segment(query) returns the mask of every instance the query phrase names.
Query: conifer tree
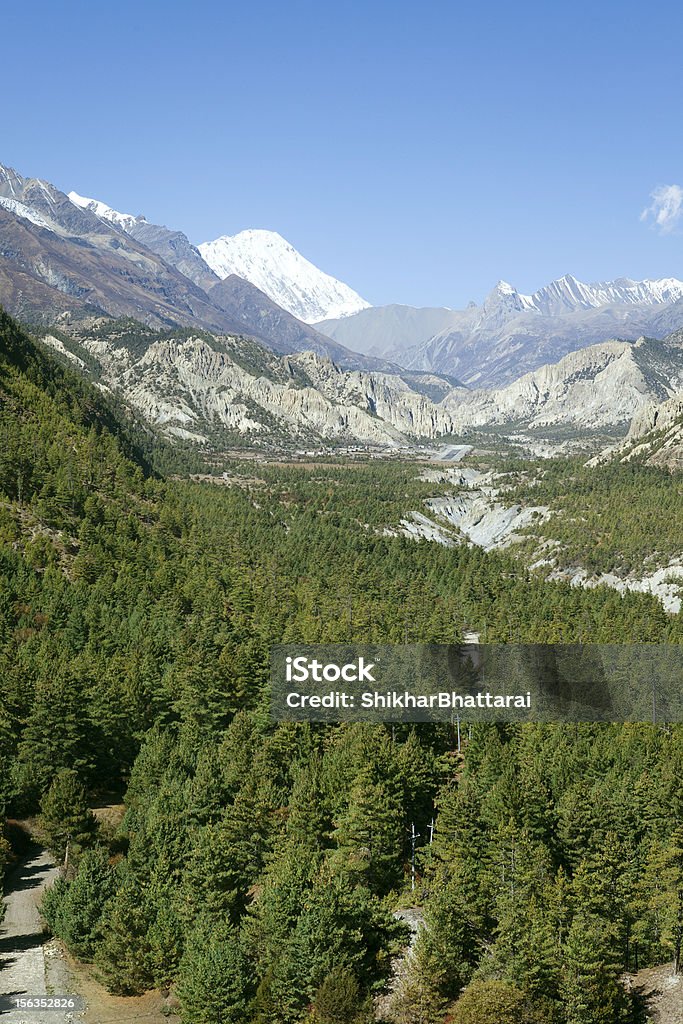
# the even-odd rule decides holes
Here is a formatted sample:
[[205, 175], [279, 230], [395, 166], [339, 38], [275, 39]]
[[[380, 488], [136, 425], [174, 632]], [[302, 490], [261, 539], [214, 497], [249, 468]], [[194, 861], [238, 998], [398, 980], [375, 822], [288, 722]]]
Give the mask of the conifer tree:
[[86, 792], [75, 771], [65, 768], [56, 777], [41, 802], [41, 811], [40, 822], [47, 844], [60, 859], [64, 858], [68, 844], [73, 843], [76, 849], [87, 846], [93, 842], [97, 826], [96, 821], [88, 806]]
[[595, 916], [579, 914], [573, 920], [563, 952], [563, 962], [559, 989], [567, 1024], [617, 1024], [628, 1019], [629, 1008], [626, 994], [618, 979], [618, 971], [613, 964], [613, 932], [610, 925]]
[[224, 1024], [244, 1024], [250, 999], [249, 973], [238, 933], [225, 928], [217, 928], [215, 923], [199, 921], [194, 932], [189, 936], [185, 953], [180, 964], [177, 988], [182, 1008], [182, 1019], [189, 1024], [214, 1024], [219, 1020]]
[[398, 884], [402, 873], [403, 834], [404, 825], [400, 805], [387, 786], [382, 783], [374, 782], [370, 773], [366, 772], [360, 776], [350, 792], [348, 806], [339, 819], [333, 837], [338, 845], [333, 860], [343, 870], [362, 878], [365, 884], [379, 892], [385, 893]]
[[362, 998], [359, 985], [353, 973], [344, 967], [335, 967], [326, 977], [315, 995], [313, 1002], [315, 1020], [323, 1024], [360, 1024], [360, 1017], [368, 1003]]
[[96, 950], [95, 961], [101, 971], [107, 986], [111, 992], [123, 995], [138, 995], [152, 986], [154, 980], [149, 961], [149, 949], [147, 934], [149, 925], [148, 914], [141, 892], [130, 880], [123, 885], [105, 905], [100, 923], [102, 939]]
[[492, 980], [490, 981], [476, 981], [471, 984], [449, 1011], [449, 1020], [454, 1024], [550, 1024], [545, 1009], [534, 1004], [533, 1000], [513, 985], [502, 981]]
[[83, 854], [75, 878], [69, 884], [60, 880], [43, 897], [41, 910], [52, 929], [79, 958], [91, 960], [102, 937], [99, 925], [105, 904], [115, 894], [116, 882], [105, 851], [100, 846]]

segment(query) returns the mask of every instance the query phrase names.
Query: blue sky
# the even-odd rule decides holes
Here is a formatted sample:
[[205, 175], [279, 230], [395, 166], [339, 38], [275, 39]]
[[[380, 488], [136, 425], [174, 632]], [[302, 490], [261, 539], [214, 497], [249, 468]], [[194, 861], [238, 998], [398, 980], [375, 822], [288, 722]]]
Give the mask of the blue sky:
[[683, 134], [681, 130], [683, 5], [672, 3], [506, 3], [302, 2], [119, 2], [110, 5], [36, 0], [28, 10], [14, 3], [3, 10], [3, 100], [0, 161], [149, 219], [183, 229], [195, 243], [251, 226], [277, 230], [318, 266], [348, 282], [372, 302], [459, 306], [482, 298], [500, 277], [527, 292], [568, 271], [585, 280], [630, 277], [683, 276], [683, 192], [667, 191], [646, 221], [639, 218], [655, 189], [683, 184]]

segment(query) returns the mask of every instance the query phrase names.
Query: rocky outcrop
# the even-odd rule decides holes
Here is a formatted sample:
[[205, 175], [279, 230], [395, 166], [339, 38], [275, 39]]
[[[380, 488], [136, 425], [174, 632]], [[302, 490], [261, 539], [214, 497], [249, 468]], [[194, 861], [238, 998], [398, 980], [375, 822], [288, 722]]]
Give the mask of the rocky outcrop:
[[316, 388], [330, 400], [352, 405], [363, 409], [373, 416], [391, 425], [401, 432], [413, 437], [434, 438], [453, 432], [453, 419], [442, 403], [435, 403], [422, 393], [415, 390], [399, 375], [379, 373], [367, 373], [360, 371], [343, 371], [329, 359], [322, 358], [313, 353], [301, 353], [291, 358], [306, 374]]
[[619, 451], [621, 457], [627, 459], [636, 457], [645, 458], [648, 464], [676, 471], [683, 470], [683, 392], [659, 404], [651, 403], [644, 407], [633, 420], [625, 443]]
[[632, 441], [654, 431], [667, 431], [677, 424], [679, 420], [683, 419], [683, 394], [678, 394], [662, 403], [647, 403], [633, 419], [628, 434], [628, 440]]
[[624, 433], [633, 417], [644, 416], [649, 430], [654, 414], [647, 411], [683, 387], [683, 349], [678, 334], [666, 342], [607, 342], [568, 355], [557, 364], [543, 367], [503, 389], [471, 391], [461, 386], [449, 390], [444, 397], [430, 376], [343, 369], [325, 355], [311, 351], [280, 356], [245, 336], [194, 336], [189, 332], [154, 332], [140, 325], [102, 321], [77, 333], [77, 340], [100, 362], [102, 383], [118, 391], [148, 419], [171, 434], [207, 439], [225, 431], [269, 439], [313, 438], [393, 446], [456, 435], [494, 425], [532, 437], [561, 428], [581, 432]]
[[[406, 437], [395, 426], [372, 411], [370, 399], [353, 402], [341, 383], [349, 376], [313, 353], [302, 357], [278, 357], [250, 341], [238, 338], [164, 337], [151, 343], [139, 358], [125, 345], [81, 335], [79, 341], [100, 363], [103, 384], [119, 392], [147, 420], [168, 435], [221, 444], [235, 433], [274, 443], [308, 438], [395, 447], [405, 445]], [[340, 379], [340, 388], [323, 393], [305, 373], [305, 367], [318, 360], [327, 364]], [[406, 404], [412, 399], [419, 407], [426, 401], [422, 395], [412, 393], [401, 383], [406, 392]]]
[[545, 366], [522, 377], [503, 389], [467, 391], [453, 390], [442, 403], [452, 417], [456, 432], [473, 427], [495, 424], [519, 424], [535, 429], [568, 426], [583, 430], [623, 429], [644, 408], [671, 395], [683, 382], [683, 362], [681, 350], [674, 344], [667, 350], [662, 343], [641, 339], [635, 343], [611, 341], [570, 353], [557, 363]]

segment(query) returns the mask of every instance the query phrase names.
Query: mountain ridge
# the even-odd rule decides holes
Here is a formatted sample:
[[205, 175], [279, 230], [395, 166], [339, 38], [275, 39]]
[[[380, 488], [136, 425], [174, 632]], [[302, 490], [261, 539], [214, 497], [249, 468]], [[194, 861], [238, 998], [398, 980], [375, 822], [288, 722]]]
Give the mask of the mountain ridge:
[[219, 280], [203, 259], [196, 246], [192, 244], [183, 232], [170, 229], [162, 225], [151, 224], [143, 215], [135, 216], [117, 211], [101, 201], [82, 196], [72, 190], [67, 197], [79, 208], [89, 210], [101, 219], [108, 221], [158, 254], [169, 264], [177, 269], [207, 293]]
[[157, 430], [169, 437], [220, 448], [237, 441], [258, 447], [290, 446], [294, 443], [357, 444], [397, 449], [497, 428], [501, 434], [524, 431], [528, 440], [552, 436], [557, 429], [580, 434], [624, 436], [631, 421], [652, 406], [683, 392], [683, 331], [663, 341], [643, 338], [634, 343], [614, 340], [583, 348], [528, 374], [504, 388], [474, 390], [427, 375], [344, 368], [319, 351], [279, 354], [244, 336], [217, 336], [188, 329], [158, 332], [131, 321], [101, 321], [75, 328], [71, 335], [43, 333], [43, 342], [127, 402]]

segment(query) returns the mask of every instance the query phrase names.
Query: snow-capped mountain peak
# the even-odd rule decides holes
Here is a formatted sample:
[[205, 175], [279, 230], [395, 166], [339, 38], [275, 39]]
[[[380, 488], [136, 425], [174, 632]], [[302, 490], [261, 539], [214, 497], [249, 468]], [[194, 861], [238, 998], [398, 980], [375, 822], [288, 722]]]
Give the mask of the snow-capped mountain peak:
[[488, 324], [492, 315], [496, 321], [504, 314], [513, 315], [527, 311], [549, 316], [555, 316], [582, 310], [596, 309], [614, 305], [639, 306], [650, 306], [672, 303], [683, 297], [683, 281], [673, 278], [637, 281], [626, 278], [621, 278], [606, 282], [584, 283], [569, 273], [542, 287], [531, 295], [523, 294], [507, 282], [500, 280], [487, 296], [480, 308], [484, 319]]
[[535, 309], [545, 314], [559, 314], [580, 309], [592, 309], [613, 305], [656, 305], [674, 302], [683, 297], [683, 282], [674, 278], [637, 281], [626, 278], [620, 278], [613, 281], [586, 284], [567, 274], [540, 289], [530, 297]]
[[517, 294], [517, 290], [512, 285], [507, 282], [503, 280], [499, 280], [496, 285], [493, 291], [501, 295], [512, 295]]
[[130, 214], [120, 212], [115, 210], [99, 200], [82, 196], [74, 191], [68, 192], [68, 197], [74, 205], [82, 209], [86, 209], [94, 213], [99, 217], [110, 222], [121, 228], [125, 231], [138, 222], [144, 222], [145, 218], [141, 216], [136, 217]]
[[497, 319], [501, 315], [512, 314], [534, 309], [533, 297], [518, 292], [516, 288], [507, 282], [500, 280], [487, 296], [481, 309], [484, 317], [489, 318], [493, 315]]
[[206, 263], [222, 279], [234, 274], [254, 284], [280, 306], [304, 322], [313, 323], [323, 320], [346, 317], [369, 307], [368, 303], [347, 285], [322, 271], [304, 257], [276, 231], [249, 229], [232, 236], [224, 236], [199, 245], [199, 250]]

